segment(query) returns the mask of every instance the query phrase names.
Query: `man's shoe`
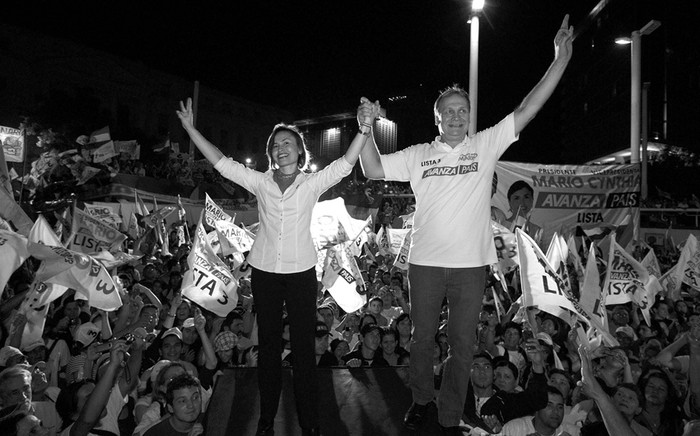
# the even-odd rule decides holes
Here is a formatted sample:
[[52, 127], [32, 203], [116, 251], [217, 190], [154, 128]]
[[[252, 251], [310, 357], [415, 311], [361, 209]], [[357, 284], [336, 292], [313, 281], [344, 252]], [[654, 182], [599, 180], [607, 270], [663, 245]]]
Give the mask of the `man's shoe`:
[[411, 407], [408, 410], [404, 418], [404, 426], [408, 429], [414, 431], [420, 428], [422, 422], [428, 405], [420, 405], [416, 403], [412, 403]]
[[274, 422], [270, 423], [260, 420], [258, 423], [257, 431], [256, 432], [256, 436], [274, 436]]

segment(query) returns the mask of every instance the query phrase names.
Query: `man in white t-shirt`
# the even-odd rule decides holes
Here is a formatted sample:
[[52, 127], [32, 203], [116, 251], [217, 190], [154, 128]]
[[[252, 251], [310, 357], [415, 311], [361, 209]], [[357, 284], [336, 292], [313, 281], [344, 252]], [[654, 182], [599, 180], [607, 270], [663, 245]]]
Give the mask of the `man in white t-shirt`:
[[373, 141], [368, 141], [361, 154], [361, 164], [366, 178], [410, 182], [416, 199], [416, 205], [409, 258], [409, 297], [414, 328], [411, 348], [410, 375], [413, 403], [404, 420], [406, 427], [413, 430], [420, 427], [428, 404], [434, 397], [433, 375], [432, 371], [434, 339], [444, 298], [448, 298], [449, 308], [448, 334], [450, 349], [437, 402], [439, 421], [447, 433], [459, 434], [458, 428], [466, 397], [474, 338], [486, 276], [486, 267], [497, 261], [490, 225], [490, 193], [497, 160], [538, 112], [554, 91], [571, 57], [573, 29], [569, 27], [567, 14], [555, 38], [555, 57], [545, 75], [514, 111], [495, 126], [468, 137], [470, 104], [467, 92], [455, 85], [444, 90], [434, 103], [435, 122], [440, 134], [433, 142], [415, 145], [392, 154], [380, 156]]
[[561, 433], [561, 426], [564, 415], [564, 411], [565, 405], [563, 395], [555, 387], [548, 387], [548, 402], [546, 407], [537, 411], [534, 416], [527, 416], [510, 420], [502, 427], [501, 434], [504, 436], [526, 436], [535, 434], [543, 436], [557, 435]]

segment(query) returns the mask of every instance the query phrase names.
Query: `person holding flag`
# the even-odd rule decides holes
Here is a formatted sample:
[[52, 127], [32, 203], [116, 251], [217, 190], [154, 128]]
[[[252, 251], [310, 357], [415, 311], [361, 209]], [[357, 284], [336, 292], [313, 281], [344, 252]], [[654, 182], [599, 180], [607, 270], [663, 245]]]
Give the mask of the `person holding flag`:
[[458, 426], [463, 412], [472, 360], [472, 350], [486, 277], [486, 268], [497, 261], [490, 223], [490, 194], [496, 162], [548, 100], [564, 73], [572, 54], [573, 28], [568, 25], [570, 16], [566, 15], [554, 39], [554, 60], [543, 77], [515, 110], [494, 127], [468, 137], [470, 108], [469, 95], [457, 84], [444, 90], [434, 103], [434, 120], [440, 134], [432, 143], [418, 144], [391, 154], [380, 156], [376, 147], [370, 143], [361, 152], [361, 164], [366, 178], [410, 182], [416, 199], [416, 205], [409, 259], [410, 304], [414, 328], [410, 364], [410, 383], [414, 402], [403, 421], [410, 430], [420, 429], [427, 406], [434, 398], [432, 365], [433, 343], [443, 299], [447, 298], [449, 306], [448, 334], [450, 350], [445, 366], [443, 382], [437, 401], [438, 419], [447, 434], [461, 434]]
[[202, 153], [224, 177], [245, 188], [257, 197], [260, 228], [247, 259], [252, 268], [251, 283], [257, 314], [259, 342], [258, 380], [260, 393], [261, 414], [256, 435], [272, 435], [281, 391], [281, 337], [284, 305], [289, 320], [292, 348], [295, 359], [293, 384], [299, 422], [303, 435], [319, 435], [317, 384], [315, 374], [315, 338], [317, 283], [315, 268], [317, 257], [310, 229], [313, 208], [321, 194], [350, 174], [366, 141], [371, 135], [372, 122], [378, 116], [378, 106], [363, 98], [358, 109], [359, 130], [345, 154], [320, 171], [312, 173], [304, 172], [310, 158], [302, 135], [294, 125], [278, 124], [273, 129], [266, 146], [269, 168], [266, 172], [259, 172], [226, 157], [195, 128], [192, 101], [189, 97], [176, 113], [189, 136]]

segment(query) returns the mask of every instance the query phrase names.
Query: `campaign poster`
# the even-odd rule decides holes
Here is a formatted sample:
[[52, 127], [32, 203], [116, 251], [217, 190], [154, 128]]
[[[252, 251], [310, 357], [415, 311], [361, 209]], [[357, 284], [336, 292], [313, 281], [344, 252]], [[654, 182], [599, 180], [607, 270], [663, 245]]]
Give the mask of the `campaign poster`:
[[22, 130], [10, 127], [0, 126], [0, 140], [3, 149], [6, 162], [23, 162], [24, 156], [24, 136]]
[[619, 225], [624, 222], [638, 222], [641, 180], [640, 167], [636, 165], [550, 165], [508, 162], [498, 162], [494, 179], [495, 193], [492, 198], [492, 205], [504, 213], [507, 221], [502, 225], [522, 228], [542, 246], [547, 248], [554, 232], [564, 235], [575, 231], [577, 226], [587, 229], [604, 226]]

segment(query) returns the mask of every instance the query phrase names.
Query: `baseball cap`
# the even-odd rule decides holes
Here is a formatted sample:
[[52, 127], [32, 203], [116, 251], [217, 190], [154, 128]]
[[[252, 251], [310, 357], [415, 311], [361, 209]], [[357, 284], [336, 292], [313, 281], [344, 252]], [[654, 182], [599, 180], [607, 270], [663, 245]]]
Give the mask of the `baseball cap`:
[[180, 329], [176, 327], [172, 327], [165, 332], [161, 338], [163, 340], [167, 337], [173, 335], [177, 337], [178, 339], [182, 341], [182, 333]]
[[87, 322], [80, 325], [75, 331], [73, 339], [81, 343], [85, 346], [90, 345], [95, 339], [100, 332], [100, 330], [95, 324], [91, 322]]
[[21, 351], [24, 352], [30, 352], [34, 350], [39, 347], [46, 347], [46, 345], [43, 339], [41, 338], [37, 338], [36, 340], [32, 341], [25, 345], [21, 347]]
[[616, 334], [620, 333], [625, 335], [632, 339], [636, 339], [636, 336], [632, 327], [628, 326], [620, 326], [622, 327], [618, 327], [615, 331], [615, 335]]
[[316, 330], [315, 334], [317, 338], [321, 338], [330, 334], [329, 328], [328, 327], [324, 322], [320, 321], [319, 320], [316, 324]]
[[372, 323], [368, 323], [370, 324], [365, 324], [362, 328], [360, 333], [363, 337], [364, 336], [376, 330], [376, 331], [380, 331], [381, 327], [376, 324]]
[[160, 372], [163, 368], [171, 363], [171, 361], [169, 360], [160, 360], [152, 366], [151, 371], [150, 377], [151, 383], [155, 383], [157, 377]]
[[215, 351], [225, 351], [233, 349], [237, 345], [238, 341], [238, 336], [234, 333], [230, 331], [222, 331], [215, 337], [214, 341], [214, 345]]
[[23, 356], [23, 353], [18, 349], [14, 347], [10, 346], [5, 346], [0, 349], [0, 367], [4, 367], [8, 366], [8, 362], [12, 357], [19, 356]]

